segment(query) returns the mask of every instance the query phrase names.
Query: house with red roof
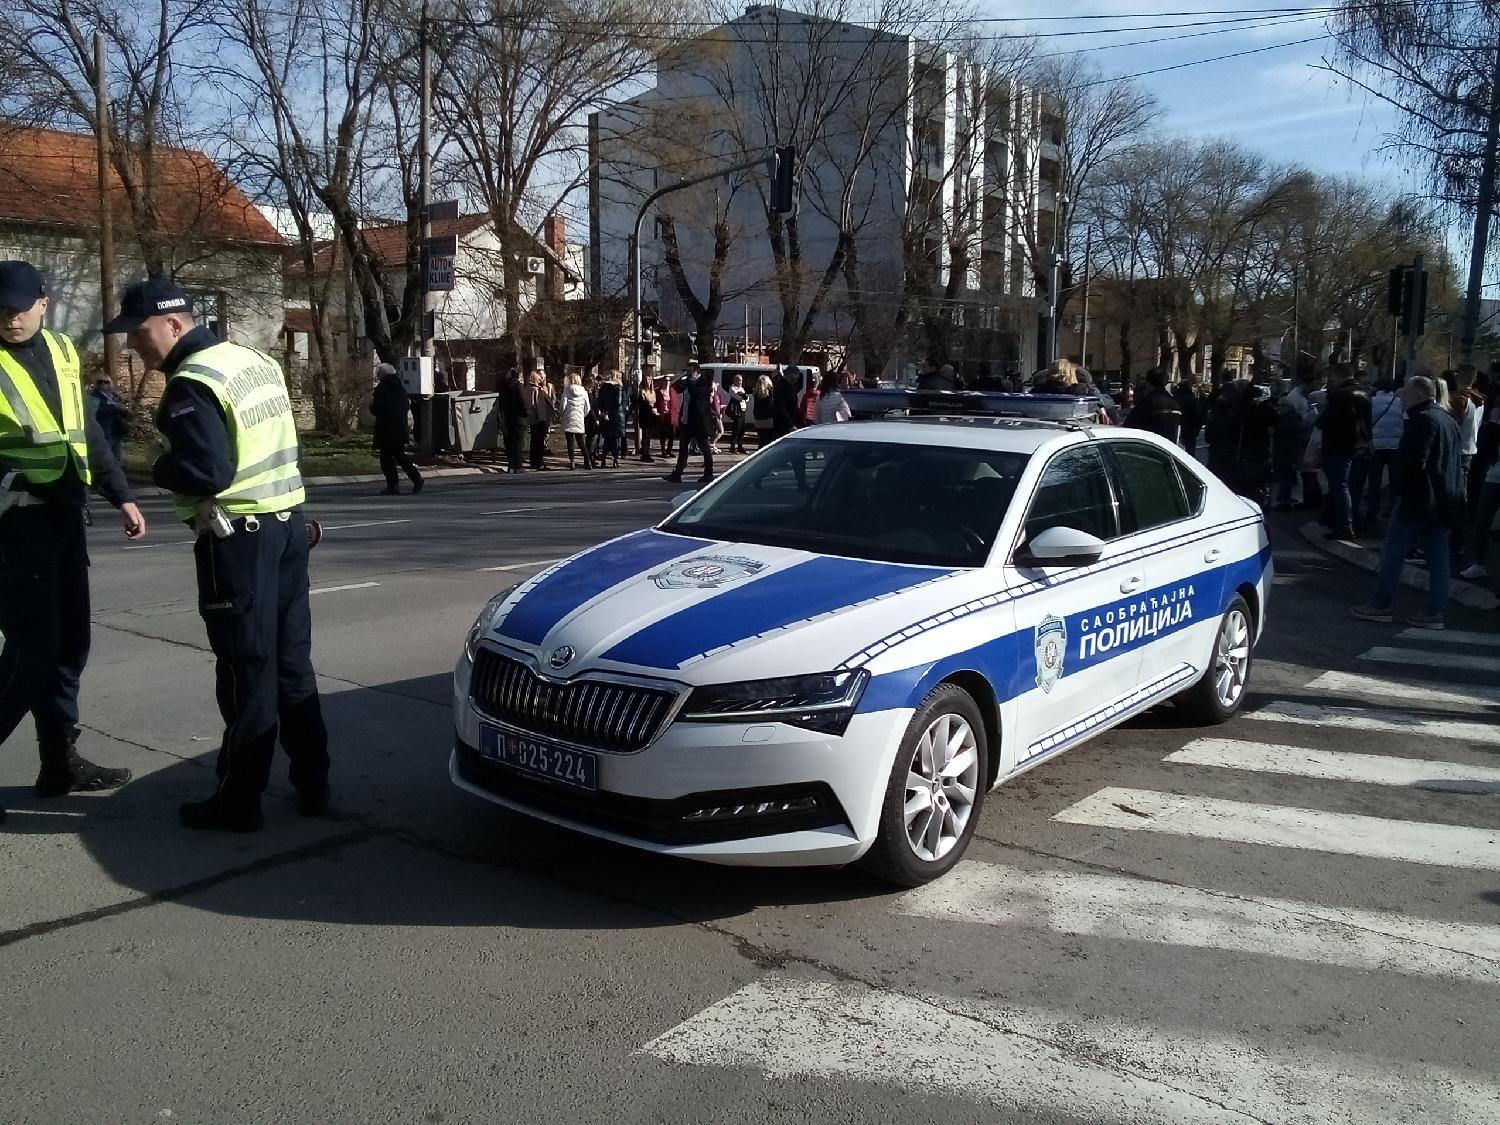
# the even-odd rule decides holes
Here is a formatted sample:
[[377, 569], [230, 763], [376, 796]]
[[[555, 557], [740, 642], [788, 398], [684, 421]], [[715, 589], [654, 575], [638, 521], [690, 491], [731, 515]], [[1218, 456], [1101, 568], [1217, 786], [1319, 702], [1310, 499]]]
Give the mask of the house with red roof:
[[[135, 182], [153, 182], [151, 213], [143, 216], [128, 191], [113, 167], [107, 180], [115, 244], [117, 289], [146, 275], [146, 247], [193, 296], [203, 319], [225, 339], [268, 349], [276, 347], [283, 325], [283, 238], [224, 171], [202, 152], [179, 148], [159, 148], [149, 166], [132, 169]], [[0, 257], [31, 260], [50, 279], [49, 326], [72, 336], [85, 354], [102, 354], [97, 160], [94, 135], [0, 124]]]

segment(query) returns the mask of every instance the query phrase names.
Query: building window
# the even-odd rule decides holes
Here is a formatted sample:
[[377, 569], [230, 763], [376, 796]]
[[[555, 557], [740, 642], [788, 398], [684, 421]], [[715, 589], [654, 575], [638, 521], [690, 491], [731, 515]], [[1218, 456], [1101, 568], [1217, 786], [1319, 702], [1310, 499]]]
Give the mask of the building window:
[[227, 312], [228, 304], [226, 296], [222, 291], [212, 290], [189, 290], [196, 320], [199, 326], [205, 327], [220, 341], [227, 341], [229, 328]]

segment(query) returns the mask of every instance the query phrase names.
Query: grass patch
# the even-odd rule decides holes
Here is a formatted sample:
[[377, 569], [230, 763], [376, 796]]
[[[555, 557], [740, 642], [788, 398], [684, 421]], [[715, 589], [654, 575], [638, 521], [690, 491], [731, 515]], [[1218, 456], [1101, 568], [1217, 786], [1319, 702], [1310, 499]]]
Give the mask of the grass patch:
[[[379, 473], [378, 459], [371, 448], [371, 438], [367, 433], [335, 437], [315, 432], [300, 434], [301, 451], [300, 468], [304, 477], [364, 475]], [[125, 443], [123, 460], [127, 473], [136, 478], [150, 479], [152, 465], [159, 451], [158, 442], [132, 439]]]

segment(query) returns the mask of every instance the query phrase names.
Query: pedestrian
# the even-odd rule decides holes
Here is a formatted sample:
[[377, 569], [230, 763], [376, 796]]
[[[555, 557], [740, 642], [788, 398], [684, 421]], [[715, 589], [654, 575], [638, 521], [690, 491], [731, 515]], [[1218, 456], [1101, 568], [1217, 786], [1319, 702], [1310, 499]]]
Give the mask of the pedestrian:
[[641, 462], [649, 463], [655, 460], [651, 451], [651, 444], [658, 422], [656, 410], [656, 397], [652, 380], [648, 377], [639, 382], [636, 389], [635, 410], [638, 457]]
[[591, 372], [581, 378], [581, 386], [587, 397], [588, 407], [584, 421], [584, 445], [586, 465], [590, 460], [595, 464], [602, 464], [602, 435], [597, 412], [597, 392], [599, 381], [597, 374]]
[[529, 431], [529, 418], [525, 390], [519, 369], [512, 367], [506, 370], [499, 392], [498, 400], [508, 472], [521, 474], [525, 469], [527, 436]]
[[1328, 521], [1330, 537], [1350, 540], [1356, 536], [1354, 518], [1367, 469], [1372, 421], [1371, 404], [1361, 378], [1347, 364], [1335, 363], [1329, 369], [1329, 392], [1326, 405], [1316, 424], [1322, 434], [1321, 447], [1322, 464], [1328, 486]]
[[776, 414], [775, 399], [775, 386], [771, 375], [762, 374], [757, 380], [751, 396], [750, 405], [751, 420], [757, 436], [757, 448], [762, 448], [772, 440]]
[[534, 471], [546, 470], [547, 440], [550, 428], [556, 417], [556, 410], [549, 393], [545, 372], [539, 368], [529, 373], [523, 393], [528, 427], [530, 468]]
[[1137, 396], [1135, 405], [1124, 422], [1126, 426], [1150, 431], [1175, 444], [1181, 436], [1182, 412], [1177, 400], [1168, 390], [1169, 374], [1165, 368], [1158, 366], [1148, 371], [1144, 384], [1144, 392]]
[[799, 426], [798, 395], [797, 388], [793, 381], [790, 368], [778, 368], [773, 376], [773, 413], [772, 436], [773, 440], [790, 433]]
[[1405, 423], [1405, 412], [1399, 387], [1393, 380], [1386, 379], [1379, 382], [1371, 399], [1371, 451], [1362, 497], [1363, 512], [1355, 514], [1366, 530], [1378, 528], [1389, 511], [1391, 494], [1389, 477]]
[[584, 469], [591, 470], [594, 466], [587, 440], [587, 418], [592, 409], [590, 398], [578, 374], [574, 373], [566, 376], [560, 404], [560, 410], [569, 470], [576, 469], [575, 450], [581, 454]]
[[90, 648], [90, 594], [83, 511], [90, 486], [120, 511], [126, 538], [139, 540], [147, 526], [96, 418], [85, 410], [78, 351], [70, 338], [41, 327], [49, 305], [46, 279], [29, 261], [0, 261], [0, 576], [0, 744], [4, 744], [29, 712], [37, 735], [40, 767], [33, 793], [42, 798], [115, 788], [130, 780], [130, 770], [99, 767], [79, 755], [79, 686]]
[[1490, 461], [1481, 484], [1481, 490], [1472, 522], [1469, 529], [1470, 539], [1468, 546], [1469, 565], [1461, 572], [1460, 577], [1471, 580], [1484, 579], [1488, 577], [1486, 562], [1497, 514], [1500, 514], [1500, 459]]
[[376, 370], [378, 381], [369, 406], [374, 419], [373, 447], [377, 455], [387, 485], [380, 495], [396, 495], [400, 493], [397, 472], [398, 465], [411, 481], [413, 495], [420, 493], [425, 482], [406, 450], [410, 435], [410, 400], [397, 368], [389, 363], [381, 363]]
[[117, 463], [123, 464], [123, 442], [128, 435], [130, 420], [130, 411], [125, 402], [114, 392], [112, 379], [106, 375], [94, 381], [90, 394], [94, 414], [112, 455]]
[[155, 418], [164, 449], [152, 468], [155, 484], [171, 492], [175, 514], [198, 532], [194, 547], [200, 612], [216, 662], [216, 695], [225, 726], [216, 768], [218, 783], [212, 797], [180, 807], [180, 821], [189, 828], [249, 832], [262, 827], [261, 797], [267, 785], [277, 737], [290, 758], [290, 775], [303, 816], [323, 815], [329, 802], [327, 737], [311, 655], [311, 619], [308, 592], [309, 531], [300, 508], [305, 498], [298, 462], [298, 437], [284, 374], [269, 355], [234, 343], [223, 343], [195, 321], [190, 295], [170, 279], [152, 279], [129, 286], [121, 298], [120, 313], [104, 330], [122, 333], [148, 369], [160, 370], [168, 379]]
[[1184, 379], [1173, 385], [1171, 392], [1176, 401], [1181, 418], [1180, 433], [1180, 444], [1189, 455], [1196, 458], [1199, 438], [1203, 425], [1203, 410], [1196, 389], [1191, 383]]
[[812, 425], [817, 419], [817, 407], [821, 392], [820, 384], [810, 374], [805, 377], [805, 385], [799, 401], [797, 421], [798, 427]]
[[675, 420], [675, 398], [667, 376], [663, 373], [658, 373], [654, 378], [654, 401], [656, 424], [655, 434], [660, 456], [665, 457], [671, 456], [674, 450]]
[[[1302, 499], [1297, 506], [1303, 509], [1321, 509], [1323, 496], [1317, 470], [1320, 464], [1321, 448], [1321, 435], [1316, 426], [1320, 409], [1319, 388], [1322, 381], [1315, 371], [1304, 369], [1297, 374], [1293, 387], [1283, 400], [1284, 407], [1295, 414], [1300, 441], [1296, 442], [1296, 458], [1289, 471], [1300, 476], [1302, 487]], [[1289, 488], [1277, 497], [1278, 510], [1284, 503], [1289, 510], [1292, 502]]]
[[741, 375], [732, 372], [727, 379], [725, 414], [728, 420], [732, 454], [747, 454], [744, 439], [746, 428], [749, 400]]
[[1370, 603], [1350, 608], [1353, 615], [1371, 621], [1392, 622], [1394, 600], [1409, 548], [1418, 543], [1424, 549], [1428, 573], [1428, 593], [1425, 612], [1407, 617], [1409, 625], [1441, 630], [1450, 587], [1449, 556], [1451, 532], [1464, 523], [1464, 484], [1459, 465], [1460, 430], [1450, 414], [1438, 406], [1434, 379], [1416, 375], [1405, 382], [1402, 394], [1408, 419], [1393, 466], [1394, 505], [1381, 550], [1378, 582]]
[[815, 420], [817, 424], [848, 422], [852, 417], [852, 412], [839, 388], [839, 376], [837, 372], [830, 372], [823, 375], [816, 407]]
[[1484, 415], [1485, 397], [1476, 389], [1477, 369], [1470, 363], [1455, 368], [1448, 380], [1450, 395], [1449, 409], [1459, 426], [1461, 466], [1465, 479], [1471, 510], [1477, 502], [1482, 473], [1471, 474], [1473, 462], [1478, 450], [1478, 437]]
[[917, 389], [928, 391], [953, 391], [958, 389], [955, 369], [950, 365], [946, 364], [939, 366], [929, 359], [922, 375], [918, 378]]
[[607, 371], [602, 382], [598, 384], [595, 406], [602, 438], [601, 458], [599, 463], [602, 467], [604, 458], [609, 458], [612, 468], [619, 468], [619, 457], [624, 453], [626, 401], [619, 373], [611, 369]]
[[682, 388], [681, 432], [676, 467], [665, 479], [674, 483], [682, 483], [691, 449], [695, 446], [701, 450], [704, 464], [699, 483], [707, 483], [713, 480], [713, 453], [711, 441], [715, 419], [713, 411], [713, 372], [699, 371], [697, 363], [689, 363], [689, 375]]

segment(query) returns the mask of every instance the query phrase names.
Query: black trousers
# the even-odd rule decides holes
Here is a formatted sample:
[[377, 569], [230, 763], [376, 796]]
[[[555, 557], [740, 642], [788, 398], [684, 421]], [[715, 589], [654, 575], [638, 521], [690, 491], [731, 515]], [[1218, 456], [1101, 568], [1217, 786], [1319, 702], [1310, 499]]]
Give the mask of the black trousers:
[[679, 441], [679, 451], [674, 475], [680, 478], [685, 471], [692, 449], [696, 445], [703, 455], [703, 479], [707, 480], [713, 477], [713, 452], [710, 436], [702, 428], [685, 426], [680, 429], [678, 437]]
[[519, 423], [506, 423], [504, 430], [504, 444], [508, 468], [512, 472], [521, 472], [525, 467], [525, 450], [528, 430], [525, 422]]
[[530, 425], [530, 467], [535, 470], [543, 469], [547, 450], [546, 445], [550, 423], [538, 423]]
[[79, 723], [78, 691], [90, 647], [90, 607], [87, 552], [82, 508], [48, 504], [11, 508], [0, 516], [0, 632], [5, 636], [0, 655], [0, 744], [10, 737], [27, 713], [32, 715], [39, 743], [44, 747], [64, 744], [68, 730]]
[[420, 472], [402, 445], [401, 447], [379, 448], [378, 453], [381, 470], [385, 477], [388, 488], [394, 491], [398, 486], [397, 470], [399, 465], [414, 486], [422, 480]]
[[233, 807], [256, 807], [268, 782], [277, 735], [290, 760], [289, 779], [300, 790], [316, 790], [328, 784], [327, 734], [311, 659], [311, 628], [306, 527], [300, 510], [285, 519], [261, 515], [258, 530], [246, 530], [243, 520], [234, 520], [235, 534], [222, 540], [210, 534], [200, 535], [194, 546], [201, 612], [216, 661], [216, 697], [225, 725], [217, 766], [220, 800]]

